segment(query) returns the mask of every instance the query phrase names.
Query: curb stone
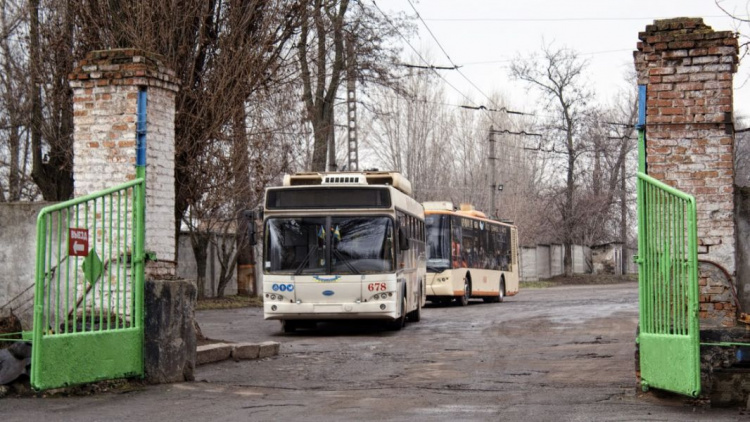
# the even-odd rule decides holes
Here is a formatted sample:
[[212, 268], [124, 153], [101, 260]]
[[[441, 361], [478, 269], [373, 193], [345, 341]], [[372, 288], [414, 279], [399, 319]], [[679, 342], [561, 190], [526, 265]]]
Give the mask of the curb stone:
[[260, 359], [275, 356], [279, 354], [280, 346], [278, 342], [269, 341], [261, 343], [218, 343], [202, 345], [197, 347], [196, 365], [200, 365], [217, 362], [229, 359], [230, 357], [236, 360], [247, 360]]

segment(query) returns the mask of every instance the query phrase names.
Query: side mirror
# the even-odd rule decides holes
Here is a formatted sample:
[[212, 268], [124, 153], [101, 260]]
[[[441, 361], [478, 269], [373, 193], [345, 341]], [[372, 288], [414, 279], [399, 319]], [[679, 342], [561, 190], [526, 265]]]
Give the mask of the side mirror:
[[244, 218], [247, 220], [247, 228], [248, 242], [251, 246], [255, 246], [257, 243], [257, 239], [255, 227], [255, 212], [252, 210], [245, 210], [243, 213]]
[[409, 250], [410, 248], [410, 241], [405, 232], [400, 227], [399, 230], [399, 249], [403, 251], [405, 250]]

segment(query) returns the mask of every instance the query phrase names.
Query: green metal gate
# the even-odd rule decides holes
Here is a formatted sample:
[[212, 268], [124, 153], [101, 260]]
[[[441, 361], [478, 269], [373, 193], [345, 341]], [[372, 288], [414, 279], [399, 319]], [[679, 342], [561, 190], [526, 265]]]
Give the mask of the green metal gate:
[[639, 86], [639, 171], [637, 175], [638, 246], [640, 319], [638, 340], [640, 357], [641, 382], [643, 389], [656, 388], [696, 397], [701, 392], [698, 265], [697, 260], [697, 227], [696, 206], [694, 197], [665, 184], [646, 174], [645, 121], [646, 86]]
[[638, 173], [639, 263], [639, 285], [640, 319], [639, 343], [642, 386], [646, 389], [650, 387], [662, 389], [696, 397], [700, 391], [699, 319], [696, 232], [696, 211], [694, 198], [642, 173]]
[[143, 348], [144, 214], [145, 178], [137, 179], [104, 191], [44, 208], [38, 217], [31, 381], [33, 387], [40, 390], [114, 378], [143, 375]]

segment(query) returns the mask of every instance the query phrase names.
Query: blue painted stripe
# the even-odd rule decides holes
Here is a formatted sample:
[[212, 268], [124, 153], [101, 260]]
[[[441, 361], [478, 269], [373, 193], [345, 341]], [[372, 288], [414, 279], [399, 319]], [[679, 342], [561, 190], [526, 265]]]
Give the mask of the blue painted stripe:
[[136, 151], [136, 166], [145, 167], [146, 165], [146, 145], [147, 123], [147, 92], [145, 88], [141, 88], [138, 93], [137, 106]]
[[646, 106], [647, 96], [646, 98], [647, 89], [646, 85], [638, 85], [638, 120], [637, 129], [642, 131], [645, 127], [646, 121]]

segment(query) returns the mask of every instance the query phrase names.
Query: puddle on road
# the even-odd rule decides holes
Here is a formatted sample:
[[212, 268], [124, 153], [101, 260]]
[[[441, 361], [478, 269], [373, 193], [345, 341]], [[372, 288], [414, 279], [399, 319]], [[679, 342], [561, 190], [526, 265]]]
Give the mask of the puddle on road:
[[455, 405], [440, 405], [435, 407], [425, 408], [419, 408], [414, 410], [414, 413], [419, 414], [429, 415], [452, 414], [499, 414], [502, 408], [498, 407], [493, 407], [485, 405], [476, 405], [478, 406], [457, 404]]
[[593, 305], [595, 304], [572, 307], [567, 310], [565, 314], [550, 312], [544, 316], [554, 323], [563, 324], [582, 324], [595, 319], [604, 319], [612, 317], [615, 313], [632, 313], [637, 317], [638, 309], [638, 303], [627, 303], [615, 304], [607, 303], [609, 304]]

